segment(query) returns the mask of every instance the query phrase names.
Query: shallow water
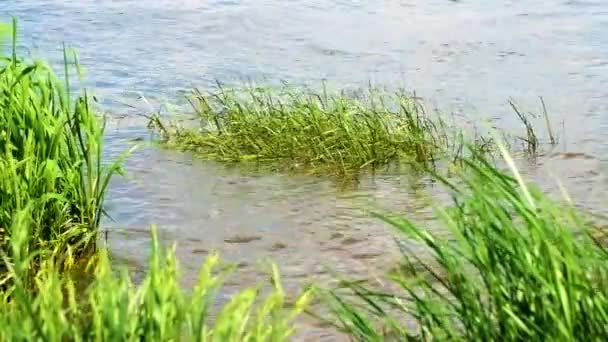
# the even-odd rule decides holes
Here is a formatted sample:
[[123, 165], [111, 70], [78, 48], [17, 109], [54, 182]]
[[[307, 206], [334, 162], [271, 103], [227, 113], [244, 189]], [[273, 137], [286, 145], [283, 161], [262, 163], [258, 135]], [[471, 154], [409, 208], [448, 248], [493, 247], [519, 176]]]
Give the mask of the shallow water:
[[[128, 139], [148, 137], [139, 114], [150, 109], [139, 97], [143, 93], [155, 109], [165, 101], [176, 102], [192, 86], [210, 87], [216, 79], [229, 83], [250, 80], [269, 83], [285, 80], [317, 86], [325, 78], [335, 87], [365, 87], [368, 82], [413, 90], [445, 111], [466, 114], [469, 119], [496, 118], [506, 129], [521, 130], [505, 103], [511, 95], [527, 108], [539, 112], [538, 96], [544, 96], [562, 143], [557, 152], [523, 168], [550, 191], [557, 188], [548, 177], [555, 174], [582, 205], [598, 209], [604, 201], [605, 185], [603, 178], [608, 133], [608, 2], [602, 1], [388, 1], [315, 1], [89, 0], [0, 0], [0, 18], [6, 20], [13, 14], [20, 19], [21, 44], [34, 56], [61, 61], [60, 43], [64, 41], [76, 47], [87, 70], [87, 82], [101, 98], [105, 108], [124, 118], [109, 131], [108, 147], [113, 155], [125, 149]], [[393, 172], [365, 179], [357, 186], [344, 188], [324, 178], [263, 173], [199, 161], [186, 154], [165, 151], [144, 145], [128, 161], [129, 178], [114, 181], [107, 205], [116, 222], [107, 222], [109, 243], [115, 255], [141, 272], [147, 251], [150, 224], [157, 224], [164, 240], [177, 242], [187, 284], [192, 283], [201, 260], [209, 249], [219, 249], [228, 260], [243, 263], [232, 288], [264, 278], [256, 261], [267, 258], [279, 261], [288, 288], [294, 289], [310, 276], [327, 280], [325, 266], [356, 276], [374, 278], [398, 257], [389, 228], [363, 215], [360, 208], [369, 201], [424, 220], [432, 217], [425, 203], [409, 185], [413, 180]], [[326, 332], [321, 329], [303, 335], [313, 340]]]

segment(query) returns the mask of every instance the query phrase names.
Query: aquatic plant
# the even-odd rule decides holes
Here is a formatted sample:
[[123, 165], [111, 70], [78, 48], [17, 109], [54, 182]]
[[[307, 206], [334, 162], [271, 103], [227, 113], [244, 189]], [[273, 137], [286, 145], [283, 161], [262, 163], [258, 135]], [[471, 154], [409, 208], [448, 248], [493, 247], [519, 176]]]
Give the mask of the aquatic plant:
[[55, 76], [50, 66], [41, 61], [27, 61], [19, 57], [17, 51], [17, 24], [15, 19], [10, 30], [12, 37], [11, 51], [0, 57], [0, 250], [9, 250], [6, 245], [17, 232], [9, 229], [14, 214], [28, 205], [32, 206], [33, 227], [30, 231], [32, 250], [44, 251], [46, 244], [51, 250], [60, 243], [73, 254], [93, 246], [103, 210], [104, 195], [112, 175], [120, 171], [120, 161], [107, 165], [102, 163], [104, 126], [96, 115], [87, 91], [76, 97], [71, 97], [70, 70], [79, 71], [77, 56], [64, 48], [64, 66], [65, 78], [63, 82]]
[[59, 272], [57, 260], [53, 257], [45, 258], [37, 271], [33, 272], [30, 245], [31, 231], [35, 226], [31, 211], [33, 206], [28, 206], [14, 215], [11, 230], [15, 232], [9, 244], [13, 258], [9, 268], [9, 274], [13, 281], [6, 291], [0, 292], [0, 341], [64, 341], [68, 340], [125, 341], [165, 341], [169, 340], [192, 341], [285, 341], [294, 333], [293, 321], [307, 306], [313, 295], [313, 289], [309, 288], [288, 303], [276, 266], [271, 266], [272, 291], [265, 295], [261, 295], [262, 286], [251, 286], [233, 295], [221, 306], [217, 301], [223, 282], [235, 268], [222, 264], [217, 254], [211, 253], [201, 267], [197, 283], [192, 291], [183, 289], [179, 283], [179, 269], [173, 249], [167, 251], [162, 249], [154, 232], [147, 272], [141, 283], [134, 284], [126, 271], [118, 272], [110, 267], [108, 252], [104, 249], [99, 250], [91, 266], [93, 270], [92, 280], [88, 286], [75, 283], [68, 272]]
[[[196, 88], [188, 99], [195, 113], [190, 119], [170, 120], [158, 113], [149, 117], [149, 127], [159, 133], [163, 145], [184, 150], [193, 151], [203, 158], [226, 162], [245, 162], [271, 166], [275, 168], [344, 175], [352, 175], [365, 168], [374, 168], [393, 163], [405, 163], [418, 169], [438, 166], [440, 162], [456, 163], [469, 156], [465, 143], [473, 147], [477, 153], [490, 154], [497, 152], [493, 137], [477, 134], [477, 126], [472, 130], [447, 121], [437, 113], [428, 113], [420, 99], [403, 91], [391, 92], [375, 88], [355, 93], [331, 93], [325, 89], [320, 93], [297, 87], [268, 88], [260, 87], [228, 88], [218, 85], [217, 89], [203, 92]], [[526, 129], [525, 137], [516, 139], [525, 142], [524, 150], [531, 155], [539, 151], [540, 143], [531, 119], [533, 115], [524, 113], [510, 100], [511, 106]], [[547, 126], [549, 120], [543, 100], [543, 107]], [[513, 136], [504, 133], [507, 141], [515, 140]], [[549, 134], [554, 145], [555, 139], [549, 125]]]
[[556, 202], [523, 180], [510, 156], [501, 148], [511, 173], [500, 170], [481, 156], [464, 161], [469, 165], [466, 172], [451, 180], [435, 175], [452, 193], [454, 205], [436, 212], [452, 238], [439, 237], [402, 216], [382, 213], [376, 215], [397, 229], [403, 237], [425, 249], [426, 253], [405, 243], [400, 244], [403, 254], [401, 265], [389, 277], [398, 290], [392, 292], [379, 290], [363, 282], [344, 281], [341, 288], [328, 293], [335, 315], [337, 326], [361, 341], [380, 341], [390, 337], [399, 340], [528, 341], [554, 340], [558, 341], [591, 340], [598, 341], [608, 339], [608, 252], [599, 241], [590, 220], [568, 203]]
[[301, 89], [286, 87], [279, 89], [248, 87], [243, 90], [230, 89], [219, 86], [215, 92], [194, 91], [190, 99], [200, 125], [191, 126], [166, 122], [157, 115], [151, 118], [151, 126], [161, 133], [166, 145], [196, 152], [204, 158], [229, 162], [254, 162], [268, 164], [281, 168], [319, 171], [343, 174], [355, 172], [363, 168], [383, 165], [393, 162], [400, 162], [430, 165], [446, 150], [448, 135], [444, 122], [438, 117], [433, 120], [419, 101], [403, 92], [387, 93], [376, 89], [357, 95], [318, 93]]

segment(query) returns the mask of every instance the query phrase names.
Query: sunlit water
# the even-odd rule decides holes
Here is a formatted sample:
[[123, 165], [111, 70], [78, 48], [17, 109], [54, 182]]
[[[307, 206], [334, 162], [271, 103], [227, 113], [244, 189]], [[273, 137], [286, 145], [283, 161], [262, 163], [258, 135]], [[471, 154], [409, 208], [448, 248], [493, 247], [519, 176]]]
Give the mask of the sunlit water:
[[[608, 117], [608, 1], [456, 1], [314, 1], [90, 0], [0, 0], [0, 18], [7, 21], [12, 14], [19, 17], [21, 46], [33, 56], [61, 62], [61, 42], [75, 46], [87, 71], [87, 82], [110, 112], [126, 118], [109, 130], [108, 148], [113, 155], [125, 149], [130, 138], [147, 138], [147, 132], [139, 115], [151, 109], [138, 96], [145, 95], [153, 109], [165, 102], [179, 102], [185, 92], [195, 86], [210, 87], [217, 79], [230, 84], [250, 80], [274, 84], [282, 80], [315, 86], [325, 79], [335, 88], [364, 87], [370, 82], [389, 87], [406, 87], [448, 112], [465, 113], [469, 119], [496, 118], [509, 130], [521, 130], [505, 103], [512, 96], [528, 109], [539, 112], [538, 96], [544, 97], [562, 143], [556, 152], [586, 153], [573, 155], [554, 154], [524, 168], [547, 189], [556, 190], [550, 175], [559, 178], [582, 205], [599, 209], [604, 202], [603, 161], [607, 158]], [[421, 220], [432, 217], [425, 203], [411, 187], [412, 180], [396, 172], [363, 180], [358, 186], [342, 187], [325, 178], [263, 173], [199, 161], [190, 156], [143, 146], [128, 160], [128, 178], [114, 181], [108, 202], [109, 210], [116, 222], [108, 222], [110, 246], [116, 256], [140, 272], [148, 250], [149, 224], [157, 224], [164, 240], [177, 242], [187, 284], [193, 282], [200, 262], [210, 249], [219, 249], [228, 260], [242, 263], [239, 274], [230, 285], [230, 289], [265, 279], [256, 261], [268, 258], [279, 262], [288, 288], [294, 291], [303, 280], [327, 278], [326, 267], [358, 277], [371, 278], [382, 273], [398, 256], [391, 230], [358, 210], [366, 201], [394, 209]], [[331, 332], [311, 328], [301, 335], [313, 340]]]

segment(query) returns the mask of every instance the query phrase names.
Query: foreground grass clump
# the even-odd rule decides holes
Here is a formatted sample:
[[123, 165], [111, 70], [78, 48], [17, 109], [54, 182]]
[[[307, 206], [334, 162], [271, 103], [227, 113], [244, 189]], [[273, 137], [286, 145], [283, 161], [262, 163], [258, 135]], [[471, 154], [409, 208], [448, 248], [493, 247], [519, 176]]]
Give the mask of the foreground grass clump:
[[482, 159], [467, 160], [469, 172], [452, 182], [438, 177], [453, 193], [454, 206], [440, 211], [439, 216], [453, 236], [452, 240], [438, 237], [403, 217], [379, 216], [399, 230], [405, 238], [416, 240], [429, 251], [427, 259], [419, 249], [413, 250], [403, 243], [403, 264], [391, 276], [392, 281], [403, 293], [383, 293], [358, 282], [345, 282], [345, 288], [352, 296], [336, 291], [331, 294], [333, 308], [341, 328], [362, 341], [380, 341], [390, 336], [399, 340], [524, 341], [602, 341], [608, 339], [608, 252], [594, 237], [592, 228], [575, 208], [551, 200], [535, 188], [524, 183], [508, 155], [507, 163], [512, 166], [512, 175], [504, 173]]
[[173, 251], [163, 252], [154, 235], [147, 273], [141, 284], [134, 285], [126, 272], [118, 273], [111, 270], [109, 259], [104, 249], [100, 250], [94, 266], [94, 279], [84, 291], [74, 284], [67, 273], [59, 273], [56, 267], [57, 262], [51, 258], [45, 260], [38, 272], [31, 274], [31, 258], [28, 252], [31, 217], [26, 210], [15, 215], [12, 230], [20, 233], [14, 235], [10, 245], [14, 259], [9, 271], [14, 280], [9, 288], [0, 294], [0, 341], [64, 341], [68, 340], [123, 341], [286, 341], [294, 332], [292, 324], [297, 315], [303, 311], [312, 297], [312, 289], [304, 292], [288, 306], [277, 268], [272, 268], [272, 278], [273, 290], [266, 296], [259, 295], [262, 288], [251, 287], [235, 294], [220, 308], [216, 300], [224, 280], [233, 269], [222, 266], [217, 254], [211, 254], [202, 267], [195, 288], [189, 293], [180, 287], [178, 267]]
[[195, 91], [190, 101], [201, 124], [197, 127], [170, 125], [162, 122], [157, 115], [150, 122], [162, 135], [168, 145], [197, 152], [205, 158], [229, 162], [255, 161], [274, 165], [282, 168], [330, 171], [342, 174], [398, 161], [423, 165], [429, 165], [447, 149], [448, 139], [442, 120], [431, 120], [418, 101], [400, 92], [390, 94], [372, 89], [363, 96], [317, 94], [309, 91], [285, 88], [278, 90], [262, 88], [249, 88], [243, 91], [219, 87], [215, 93]]
[[[9, 229], [14, 214], [28, 205], [32, 206], [31, 250], [55, 249], [58, 243], [75, 253], [83, 250], [93, 242], [103, 211], [104, 196], [111, 176], [120, 169], [118, 164], [102, 165], [104, 127], [96, 118], [86, 91], [80, 96], [72, 98], [69, 89], [69, 71], [73, 62], [77, 67], [76, 55], [70, 56], [65, 52], [65, 80], [59, 80], [48, 65], [40, 61], [26, 61], [18, 56], [16, 48], [16, 21], [9, 29], [13, 35], [12, 50], [0, 56], [0, 251], [11, 251], [6, 245], [17, 232]], [[3, 267], [0, 260], [0, 274]]]

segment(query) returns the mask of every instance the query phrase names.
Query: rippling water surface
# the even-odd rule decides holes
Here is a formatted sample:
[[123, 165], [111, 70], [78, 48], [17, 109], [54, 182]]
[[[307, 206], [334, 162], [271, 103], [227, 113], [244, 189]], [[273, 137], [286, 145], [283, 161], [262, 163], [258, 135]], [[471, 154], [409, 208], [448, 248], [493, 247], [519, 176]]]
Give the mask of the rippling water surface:
[[[174, 0], [0, 0], [0, 18], [6, 20], [13, 14], [20, 19], [21, 42], [31, 55], [60, 62], [60, 44], [64, 41], [76, 47], [87, 70], [87, 81], [108, 109], [127, 118], [109, 132], [108, 146], [113, 154], [127, 147], [127, 139], [147, 137], [144, 125], [136, 115], [148, 107], [137, 97], [143, 93], [155, 107], [165, 101], [176, 102], [192, 86], [210, 87], [216, 79], [228, 83], [250, 80], [271, 83], [285, 80], [299, 84], [317, 85], [326, 78], [336, 88], [365, 86], [368, 82], [413, 90], [446, 111], [464, 113], [471, 118], [498, 118], [508, 129], [519, 129], [504, 101], [513, 96], [529, 109], [539, 111], [537, 97], [544, 96], [563, 143], [558, 152], [576, 152], [572, 154], [556, 153], [525, 169], [548, 190], [556, 189], [549, 176], [557, 176], [584, 206], [600, 209], [606, 187], [602, 178], [608, 132], [608, 1], [465, 1], [432, 0], [426, 1], [284, 1], [272, 0], [230, 1]], [[359, 186], [344, 188], [326, 179], [303, 176], [268, 174], [199, 161], [188, 155], [143, 146], [128, 162], [129, 178], [114, 181], [109, 200], [110, 212], [117, 222], [109, 222], [109, 242], [116, 256], [140, 271], [146, 256], [150, 224], [157, 224], [164, 239], [177, 242], [187, 284], [193, 282], [198, 265], [209, 249], [219, 249], [229, 260], [241, 263], [241, 270], [231, 287], [262, 279], [256, 260], [267, 258], [279, 261], [289, 288], [294, 289], [306, 278], [328, 279], [325, 266], [369, 279], [382, 272], [398, 256], [389, 228], [363, 215], [359, 209], [366, 200], [395, 209], [422, 220], [431, 217], [426, 205], [412, 188], [408, 176], [389, 174], [363, 179]], [[303, 338], [337, 337], [330, 332], [310, 324]]]

